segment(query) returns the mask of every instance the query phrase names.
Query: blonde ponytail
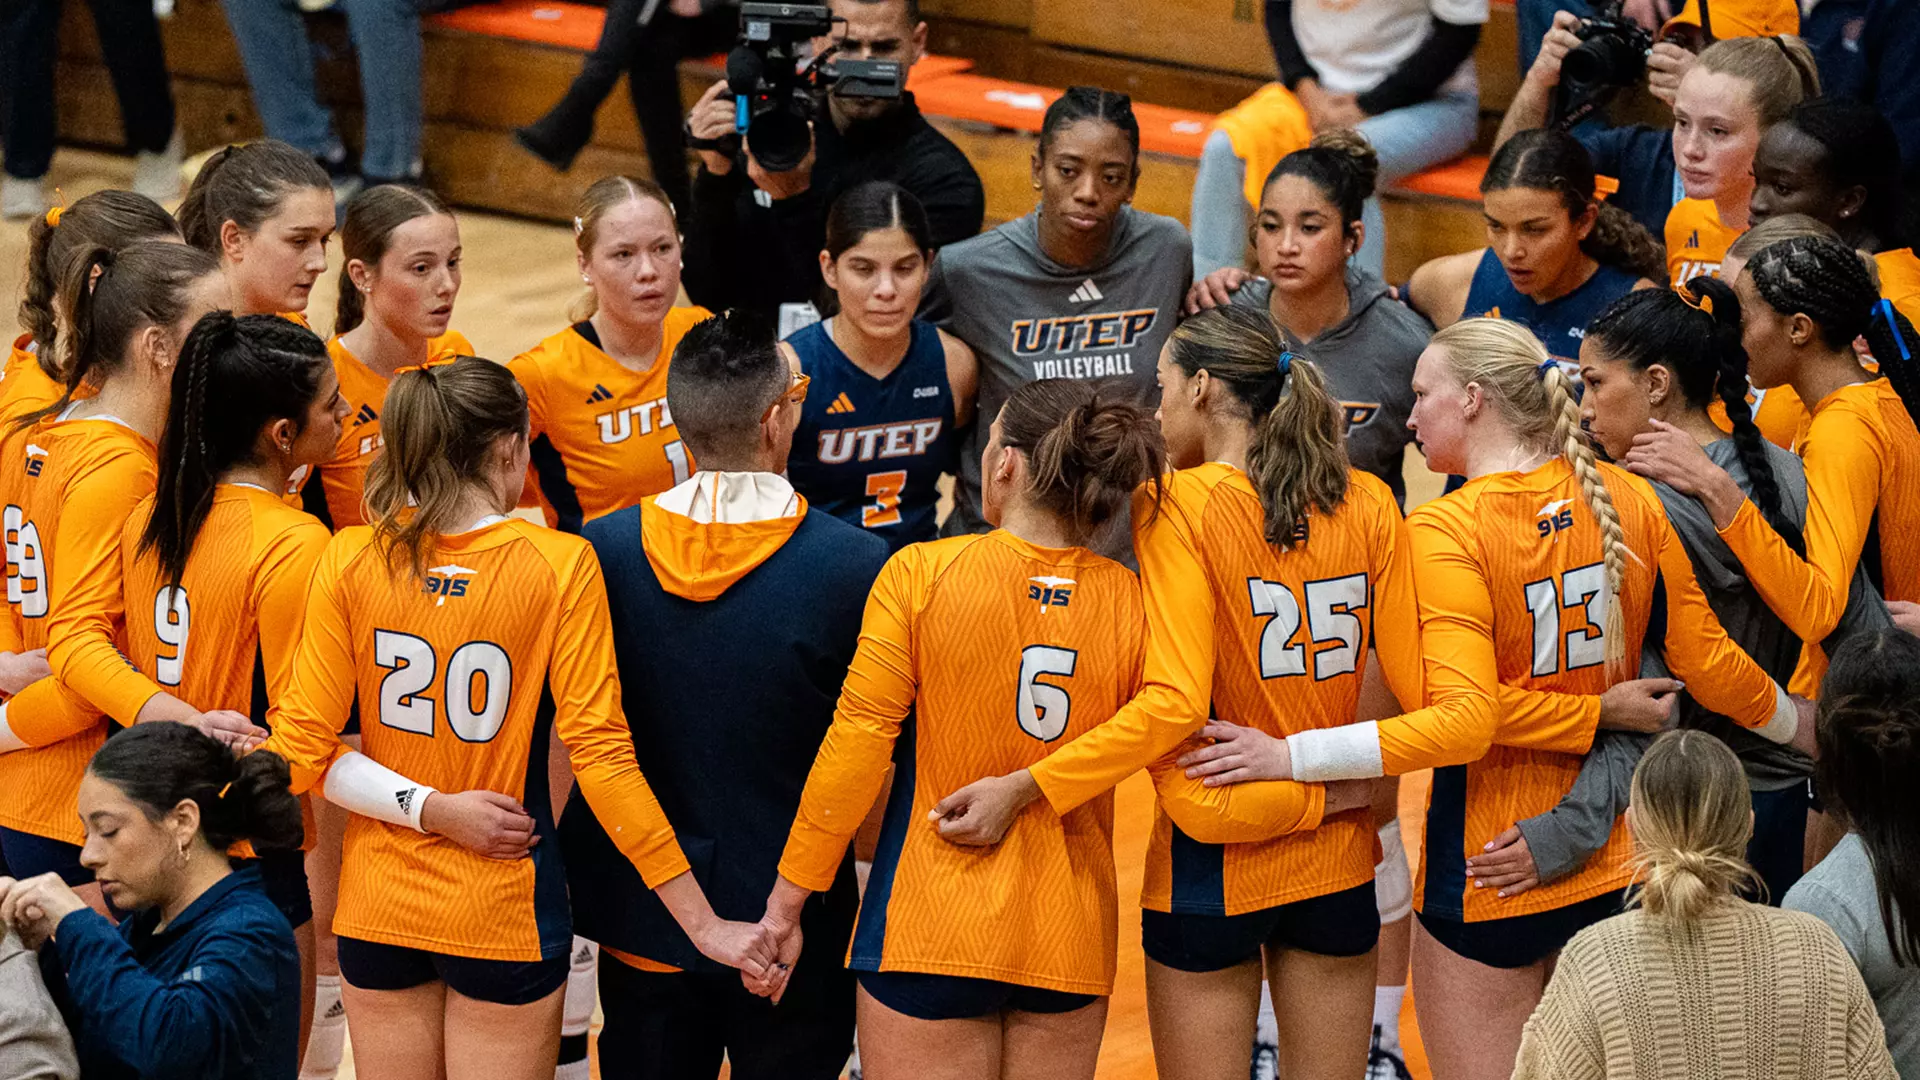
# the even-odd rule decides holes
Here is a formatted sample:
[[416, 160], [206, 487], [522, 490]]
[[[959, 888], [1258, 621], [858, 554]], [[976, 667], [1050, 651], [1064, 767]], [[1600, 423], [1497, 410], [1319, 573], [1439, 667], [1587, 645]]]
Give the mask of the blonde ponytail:
[[1610, 681], [1619, 681], [1632, 676], [1626, 665], [1626, 640], [1622, 599], [1629, 551], [1616, 507], [1606, 486], [1591, 445], [1582, 427], [1580, 409], [1572, 390], [1570, 378], [1558, 362], [1543, 368], [1543, 387], [1555, 417], [1553, 439], [1557, 453], [1567, 462], [1580, 484], [1584, 498], [1599, 527], [1608, 591], [1605, 632], [1607, 647], [1606, 662]]
[[1631, 828], [1635, 854], [1629, 862], [1637, 883], [1633, 902], [1649, 913], [1686, 924], [1744, 889], [1760, 893], [1765, 886], [1743, 856], [1751, 831], [1752, 801], [1745, 774], [1735, 754], [1717, 737], [1699, 730], [1675, 730], [1656, 737], [1634, 772], [1631, 788]]

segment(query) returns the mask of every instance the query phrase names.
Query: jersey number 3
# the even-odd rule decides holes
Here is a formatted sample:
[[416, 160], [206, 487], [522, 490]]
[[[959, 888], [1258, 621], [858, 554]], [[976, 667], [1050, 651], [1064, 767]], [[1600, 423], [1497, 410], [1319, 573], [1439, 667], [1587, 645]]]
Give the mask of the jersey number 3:
[[[499, 731], [507, 714], [512, 678], [511, 660], [501, 647], [488, 641], [471, 641], [455, 649], [447, 662], [443, 691], [444, 706], [449, 728], [461, 741], [475, 743], [491, 741]], [[379, 721], [387, 727], [431, 737], [435, 734], [435, 699], [426, 695], [439, 674], [435, 651], [428, 641], [408, 633], [375, 629], [375, 663], [389, 670], [380, 683]]]

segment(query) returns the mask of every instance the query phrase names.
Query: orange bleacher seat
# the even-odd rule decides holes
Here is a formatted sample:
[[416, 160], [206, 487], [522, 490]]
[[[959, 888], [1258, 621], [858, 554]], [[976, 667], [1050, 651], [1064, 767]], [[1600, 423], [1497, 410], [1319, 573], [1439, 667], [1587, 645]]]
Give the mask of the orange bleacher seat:
[[1469, 155], [1403, 178], [1394, 186], [1401, 190], [1414, 193], [1478, 203], [1481, 197], [1479, 186], [1489, 163], [1489, 158], [1482, 155]]
[[[932, 115], [979, 122], [1013, 130], [1038, 132], [1046, 109], [1064, 92], [1059, 89], [996, 79], [969, 73], [958, 73], [928, 80], [913, 87], [922, 112]], [[1197, 159], [1212, 123], [1212, 114], [1135, 102], [1134, 111], [1141, 127], [1141, 143], [1144, 150]]]

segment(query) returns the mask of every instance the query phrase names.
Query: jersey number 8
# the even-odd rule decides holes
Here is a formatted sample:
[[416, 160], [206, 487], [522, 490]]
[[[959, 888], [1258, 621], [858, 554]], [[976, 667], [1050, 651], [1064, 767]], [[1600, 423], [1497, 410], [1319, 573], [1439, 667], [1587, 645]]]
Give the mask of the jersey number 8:
[[[504, 649], [490, 641], [470, 641], [454, 650], [447, 663], [443, 690], [444, 706], [449, 726], [460, 741], [476, 743], [491, 741], [499, 732], [507, 713], [512, 677], [511, 661]], [[435, 699], [425, 694], [438, 676], [437, 656], [431, 644], [420, 637], [400, 632], [375, 629], [375, 663], [390, 670], [380, 683], [379, 721], [387, 727], [431, 737], [435, 734]]]
[[[1369, 603], [1369, 586], [1366, 574], [1354, 574], [1343, 577], [1306, 582], [1303, 589], [1308, 637], [1316, 645], [1329, 645], [1314, 654], [1314, 677], [1317, 682], [1356, 671], [1363, 646], [1364, 629], [1357, 612], [1364, 610]], [[1306, 641], [1294, 642], [1301, 628], [1303, 606], [1286, 583], [1247, 578], [1252, 615], [1268, 619], [1260, 634], [1259, 657], [1262, 679], [1305, 675], [1306, 671]]]

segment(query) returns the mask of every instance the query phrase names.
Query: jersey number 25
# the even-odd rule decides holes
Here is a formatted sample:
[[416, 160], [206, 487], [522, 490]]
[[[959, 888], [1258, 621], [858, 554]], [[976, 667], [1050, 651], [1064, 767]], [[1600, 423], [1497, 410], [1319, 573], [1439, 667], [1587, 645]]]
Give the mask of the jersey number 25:
[[1307, 641], [1294, 641], [1300, 634], [1304, 607], [1307, 637], [1319, 648], [1313, 655], [1315, 681], [1355, 672], [1363, 646], [1364, 629], [1358, 613], [1368, 607], [1369, 585], [1365, 573], [1307, 582], [1303, 585], [1304, 606], [1286, 583], [1254, 578], [1246, 579], [1253, 616], [1266, 619], [1259, 638], [1259, 659], [1262, 679], [1305, 675]]

